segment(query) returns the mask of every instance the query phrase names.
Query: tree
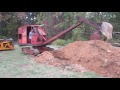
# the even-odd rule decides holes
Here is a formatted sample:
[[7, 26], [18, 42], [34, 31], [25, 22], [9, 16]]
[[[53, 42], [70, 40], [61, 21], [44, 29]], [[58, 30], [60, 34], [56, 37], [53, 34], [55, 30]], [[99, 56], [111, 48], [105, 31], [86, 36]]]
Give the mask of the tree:
[[[72, 25], [77, 23], [78, 21], [79, 20], [75, 17], [78, 15], [91, 20], [95, 22], [101, 22], [105, 21], [109, 22], [113, 25], [114, 29], [114, 31], [119, 31], [120, 25], [119, 27], [120, 19], [120, 12], [0, 12], [0, 26], [1, 30], [0, 31], [0, 35], [8, 37], [12, 37], [17, 38], [17, 30], [19, 26], [29, 24], [46, 24], [43, 27], [47, 33], [49, 37], [52, 37], [57, 34], [61, 32], [66, 29]], [[71, 32], [70, 33], [63, 36], [60, 38], [67, 40], [67, 39], [71, 39], [75, 40], [83, 38], [88, 38], [90, 34], [90, 33], [94, 31], [94, 28], [91, 26], [85, 23], [83, 23], [83, 24], [76, 28]], [[31, 19], [32, 17], [32, 21]]]

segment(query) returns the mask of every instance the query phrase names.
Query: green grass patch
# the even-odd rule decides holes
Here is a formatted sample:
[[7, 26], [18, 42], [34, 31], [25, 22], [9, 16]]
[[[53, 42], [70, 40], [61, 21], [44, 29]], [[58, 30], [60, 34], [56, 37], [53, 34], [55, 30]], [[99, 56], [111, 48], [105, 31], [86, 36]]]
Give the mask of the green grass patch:
[[51, 44], [53, 45], [64, 46], [70, 43], [75, 42], [71, 39], [66, 40], [62, 39], [58, 39]]
[[41, 64], [36, 62], [35, 61], [33, 57], [26, 55], [22, 54], [21, 49], [18, 45], [15, 45], [15, 49], [10, 51], [0, 51], [0, 78], [89, 78], [94, 77], [92, 78], [96, 77], [98, 78], [101, 76], [96, 76], [96, 74], [94, 73], [89, 73], [91, 72], [86, 73], [76, 72], [65, 70], [61, 69], [63, 68], [58, 67], [54, 67], [50, 65]]
[[64, 46], [66, 43], [66, 41], [62, 39], [58, 39], [51, 44], [55, 45]]

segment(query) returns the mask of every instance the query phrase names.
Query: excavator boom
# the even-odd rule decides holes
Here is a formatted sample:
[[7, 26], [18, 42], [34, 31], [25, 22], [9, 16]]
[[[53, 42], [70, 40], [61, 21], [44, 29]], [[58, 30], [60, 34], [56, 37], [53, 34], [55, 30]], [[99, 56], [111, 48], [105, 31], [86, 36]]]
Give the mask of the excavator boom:
[[84, 18], [80, 16], [77, 16], [77, 17], [80, 21], [83, 20], [84, 20], [84, 22], [90, 25], [96, 29], [97, 30], [101, 29], [100, 28], [100, 26], [96, 23], [90, 20]]
[[51, 43], [62, 36], [63, 35], [71, 31], [75, 28], [82, 24], [84, 22], [90, 25], [96, 29], [99, 30], [99, 25], [96, 25], [98, 24], [94, 22], [84, 18], [80, 16], [78, 16], [76, 17], [80, 20], [77, 24], [73, 25], [60, 33], [48, 40], [42, 44], [34, 45], [37, 46], [43, 46]]
[[[82, 24], [84, 21], [80, 21], [80, 22], [78, 22], [77, 24], [73, 25], [45, 42], [41, 45], [40, 46], [43, 46], [51, 43], [65, 34], [68, 33], [73, 30], [75, 28]], [[39, 45], [38, 46], [39, 46]]]

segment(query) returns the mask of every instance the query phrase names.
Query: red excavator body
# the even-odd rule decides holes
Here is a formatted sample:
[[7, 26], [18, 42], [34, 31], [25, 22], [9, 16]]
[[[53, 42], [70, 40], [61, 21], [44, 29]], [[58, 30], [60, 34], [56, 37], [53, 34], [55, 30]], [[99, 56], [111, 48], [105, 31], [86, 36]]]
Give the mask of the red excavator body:
[[[45, 42], [47, 40], [47, 36], [43, 28], [39, 25], [26, 25], [24, 26], [20, 26], [22, 27], [18, 28], [18, 41], [19, 45], [32, 45], [32, 46], [44, 44], [42, 43]], [[32, 27], [36, 27], [37, 29], [35, 31], [34, 36], [33, 34], [31, 41], [29, 38], [29, 34], [32, 28]]]

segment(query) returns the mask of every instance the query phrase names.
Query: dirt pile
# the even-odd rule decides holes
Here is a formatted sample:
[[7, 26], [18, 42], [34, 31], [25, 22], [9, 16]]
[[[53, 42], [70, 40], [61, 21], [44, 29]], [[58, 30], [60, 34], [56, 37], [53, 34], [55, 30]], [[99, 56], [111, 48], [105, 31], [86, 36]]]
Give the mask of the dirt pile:
[[42, 63], [52, 65], [58, 67], [62, 67], [63, 69], [77, 71], [84, 72], [88, 71], [86, 69], [79, 64], [71, 64], [67, 61], [65, 59], [61, 59], [57, 58], [57, 55], [56, 57], [52, 56], [55, 54], [52, 54], [56, 52], [57, 51], [53, 52], [55, 51], [49, 52], [50, 51], [46, 51], [36, 56], [35, 59], [38, 63]]
[[53, 54], [47, 51], [44, 52], [40, 54], [35, 57], [36, 61], [40, 63], [49, 64], [56, 66], [60, 66], [60, 64], [57, 59], [56, 61], [57, 58], [53, 58], [55, 57], [52, 55]]
[[[84, 67], [88, 70], [93, 71], [104, 76], [109, 77], [120, 77], [120, 49], [119, 47], [115, 47], [110, 44], [103, 41], [97, 40], [92, 40], [88, 41], [77, 41], [73, 43], [69, 44], [61, 49], [57, 51], [52, 51], [51, 53], [49, 52], [50, 53], [52, 57], [50, 61], [56, 62], [57, 60], [57, 63], [60, 63], [62, 60], [62, 64], [67, 65], [68, 63], [68, 66], [72, 65], [72, 68], [76, 68], [75, 66], [77, 63], [77, 69], [78, 67], [78, 66], [83, 67]], [[48, 59], [49, 58], [44, 58], [40, 56], [41, 57], [37, 57], [38, 61], [45, 61], [45, 63]], [[41, 55], [43, 55], [44, 53], [44, 57], [47, 57], [48, 53], [43, 52]], [[80, 70], [76, 69], [79, 71], [86, 70], [84, 69]], [[61, 64], [60, 64], [57, 66], [61, 66]], [[55, 59], [60, 59], [58, 60]], [[58, 62], [59, 60], [60, 62]], [[52, 64], [54, 64], [53, 62]]]

